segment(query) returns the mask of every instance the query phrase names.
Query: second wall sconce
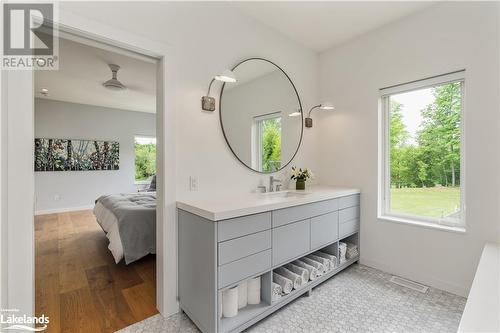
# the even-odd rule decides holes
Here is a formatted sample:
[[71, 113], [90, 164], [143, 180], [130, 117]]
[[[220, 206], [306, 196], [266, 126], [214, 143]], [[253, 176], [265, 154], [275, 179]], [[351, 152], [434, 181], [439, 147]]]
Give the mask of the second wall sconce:
[[305, 119], [305, 127], [311, 128], [313, 126], [313, 122], [311, 117], [311, 113], [314, 109], [318, 108], [322, 110], [333, 110], [335, 109], [332, 103], [328, 102], [324, 102], [315, 106], [314, 106], [309, 110], [308, 115]]
[[215, 80], [228, 83], [233, 83], [237, 81], [235, 76], [233, 72], [230, 70], [224, 70], [223, 74], [217, 75], [211, 80], [208, 88], [207, 95], [202, 97], [202, 110], [209, 111], [215, 111], [215, 98], [211, 97], [210, 98], [210, 93], [211, 87], [213, 83]]

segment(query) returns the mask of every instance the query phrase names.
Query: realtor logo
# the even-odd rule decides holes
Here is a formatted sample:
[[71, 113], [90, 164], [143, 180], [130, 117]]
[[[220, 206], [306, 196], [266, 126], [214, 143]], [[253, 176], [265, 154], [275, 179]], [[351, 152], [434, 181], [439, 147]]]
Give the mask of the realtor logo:
[[3, 6], [3, 50], [2, 69], [57, 69], [56, 42], [55, 30], [53, 25], [54, 19], [54, 3], [4, 3]]
[[20, 313], [19, 309], [0, 309], [0, 331], [12, 331], [35, 332], [40, 332], [46, 330], [48, 327], [49, 322], [49, 318], [43, 314], [40, 316], [29, 316]]

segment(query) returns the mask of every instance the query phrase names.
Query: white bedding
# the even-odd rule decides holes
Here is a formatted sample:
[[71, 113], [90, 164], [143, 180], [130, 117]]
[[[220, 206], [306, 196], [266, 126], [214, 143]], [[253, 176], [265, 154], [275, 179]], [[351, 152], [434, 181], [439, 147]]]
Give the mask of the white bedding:
[[95, 206], [93, 211], [97, 221], [105, 232], [107, 237], [110, 242], [108, 248], [111, 252], [117, 264], [122, 260], [124, 255], [123, 250], [122, 242], [120, 236], [118, 228], [117, 220], [114, 214], [99, 202], [97, 202]]

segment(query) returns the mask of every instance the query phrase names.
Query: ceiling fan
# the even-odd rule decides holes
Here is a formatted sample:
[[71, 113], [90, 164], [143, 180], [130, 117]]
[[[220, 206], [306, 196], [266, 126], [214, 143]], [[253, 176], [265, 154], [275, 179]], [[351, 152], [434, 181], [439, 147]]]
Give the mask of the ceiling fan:
[[116, 91], [121, 91], [127, 89], [127, 87], [120, 82], [117, 78], [117, 73], [120, 68], [120, 66], [115, 64], [110, 64], [108, 65], [112, 73], [112, 78], [103, 83], [103, 86], [108, 89]]

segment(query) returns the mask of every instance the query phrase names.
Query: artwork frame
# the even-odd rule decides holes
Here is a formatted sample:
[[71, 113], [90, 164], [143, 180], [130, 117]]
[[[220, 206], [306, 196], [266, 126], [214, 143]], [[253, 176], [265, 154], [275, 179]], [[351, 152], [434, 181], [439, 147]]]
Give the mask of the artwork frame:
[[106, 171], [119, 170], [119, 158], [120, 154], [119, 147], [119, 142], [115, 141], [105, 140], [73, 139], [47, 138], [35, 138], [34, 143], [34, 172], [55, 171]]

